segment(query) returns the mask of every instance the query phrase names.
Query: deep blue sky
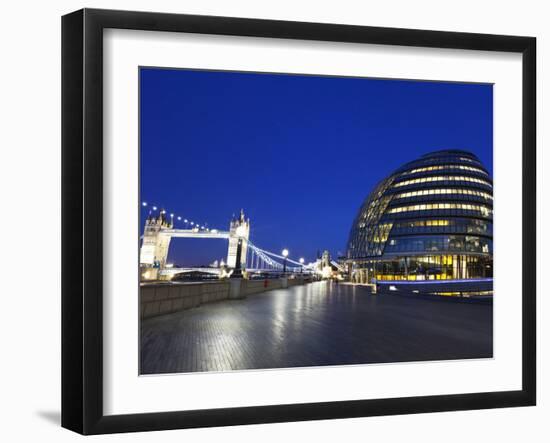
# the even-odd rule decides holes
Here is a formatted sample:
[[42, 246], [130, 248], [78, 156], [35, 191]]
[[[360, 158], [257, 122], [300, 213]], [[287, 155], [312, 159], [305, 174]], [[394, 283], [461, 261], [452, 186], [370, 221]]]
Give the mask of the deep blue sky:
[[[333, 255], [344, 253], [350, 227], [357, 210], [376, 183], [402, 164], [430, 151], [453, 148], [469, 150], [477, 155], [492, 174], [492, 85], [351, 78], [141, 68], [140, 74], [141, 200], [214, 228], [227, 229], [231, 216], [242, 208], [251, 220], [251, 240], [260, 247], [275, 252], [288, 248], [292, 257], [313, 260], [318, 250], [329, 249]], [[226, 256], [227, 241], [175, 239], [172, 243], [169, 260], [181, 265], [205, 264]], [[142, 220], [148, 213], [142, 208]]]

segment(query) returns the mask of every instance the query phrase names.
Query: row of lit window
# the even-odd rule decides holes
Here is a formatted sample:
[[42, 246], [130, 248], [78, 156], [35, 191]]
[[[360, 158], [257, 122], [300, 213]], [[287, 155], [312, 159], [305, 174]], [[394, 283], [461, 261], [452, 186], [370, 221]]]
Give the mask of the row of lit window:
[[376, 274], [376, 280], [383, 281], [414, 281], [437, 280], [449, 280], [454, 278], [452, 274], [443, 272], [442, 273], [432, 274], [415, 274], [405, 275], [383, 274]]
[[460, 160], [465, 161], [471, 162], [475, 162], [475, 160], [471, 158], [467, 157], [460, 157]]
[[447, 188], [443, 189], [429, 189], [407, 192], [402, 193], [395, 195], [395, 199], [401, 198], [405, 198], [419, 196], [430, 195], [451, 194], [468, 195], [472, 195], [482, 197], [488, 199], [493, 199], [492, 195], [486, 192], [470, 189], [456, 189]]
[[[390, 260], [384, 260], [372, 259], [352, 261], [352, 275], [363, 279], [370, 278], [377, 274], [393, 275], [395, 279], [410, 280], [428, 279], [431, 273], [446, 273], [455, 277], [453, 278], [474, 278], [492, 276], [492, 271], [491, 260], [486, 257], [470, 255], [455, 255], [440, 254], [436, 255], [404, 256], [394, 258]], [[352, 254], [348, 254], [348, 258], [353, 259]]]
[[461, 181], [478, 183], [490, 186], [492, 184], [485, 180], [472, 177], [460, 176], [434, 176], [432, 177], [426, 177], [408, 180], [400, 182], [394, 184], [394, 187], [398, 187], [405, 186], [410, 184], [423, 183], [437, 181]]
[[457, 209], [477, 211], [487, 216], [491, 213], [491, 209], [487, 207], [482, 205], [478, 205], [462, 203], [430, 203], [426, 204], [421, 204], [392, 208], [387, 211], [388, 214], [405, 212], [418, 211], [432, 210], [445, 209]]
[[[443, 219], [436, 219], [432, 220], [412, 220], [393, 224], [393, 233], [411, 233], [422, 232], [416, 228], [430, 228], [425, 232], [442, 232], [438, 228], [443, 227], [447, 228], [444, 232], [463, 232], [484, 234], [492, 232], [490, 223], [481, 220], [471, 219], [455, 219], [451, 220]], [[376, 243], [381, 242], [385, 242], [392, 227], [392, 223], [378, 225], [378, 229], [371, 227], [374, 233], [370, 241]], [[368, 236], [367, 232], [360, 230], [354, 234], [355, 239], [360, 242], [365, 242]], [[359, 226], [360, 229], [365, 228], [365, 224], [362, 222]]]
[[476, 234], [491, 235], [492, 231], [490, 223], [479, 224], [471, 223], [475, 220], [457, 222], [446, 220], [429, 220], [425, 225], [423, 221], [398, 223], [393, 227], [392, 234], [411, 234], [434, 233], [469, 233]]
[[452, 265], [461, 262], [461, 266], [475, 267], [480, 266], [485, 266], [488, 262], [485, 258], [477, 256], [465, 255], [445, 255], [440, 254], [436, 255], [428, 255], [394, 258], [388, 260], [370, 259], [353, 262], [354, 268], [367, 269], [371, 271], [375, 270], [384, 270], [385, 273], [391, 268], [395, 273], [397, 269], [404, 269], [405, 267], [410, 270], [419, 267], [432, 267], [432, 265]]
[[448, 220], [446, 219], [428, 220], [418, 220], [402, 221], [394, 225], [396, 229], [407, 227], [439, 226], [460, 225], [468, 225], [477, 226], [481, 227], [486, 230], [488, 226], [488, 222], [482, 220], [472, 219], [465, 219], [460, 218]]
[[433, 292], [430, 294], [445, 296], [456, 296], [461, 297], [482, 296], [486, 296], [493, 295], [493, 291], [492, 290], [488, 290], [486, 291], [463, 291], [441, 292]]
[[433, 165], [430, 166], [413, 169], [402, 174], [403, 175], [407, 175], [416, 173], [432, 171], [441, 170], [455, 169], [471, 171], [478, 172], [483, 174], [488, 175], [486, 171], [482, 169], [470, 166], [464, 165]]
[[419, 244], [423, 242], [430, 243], [435, 243], [450, 244], [456, 247], [465, 244], [472, 244], [478, 246], [480, 242], [486, 244], [492, 241], [488, 239], [469, 235], [442, 235], [438, 236], [415, 236], [395, 238], [391, 238], [389, 245], [406, 244]]
[[418, 221], [409, 223], [410, 225], [417, 226], [448, 226], [449, 224], [449, 220], [421, 220], [423, 221]]
[[441, 153], [441, 155], [434, 155], [426, 156], [426, 158], [430, 159], [434, 159], [445, 158], [445, 157], [449, 158], [454, 159], [458, 158], [459, 160], [464, 161], [475, 163], [479, 162], [473, 159], [474, 158], [466, 157], [462, 156], [456, 157], [457, 154], [450, 153], [446, 152], [448, 153]]
[[471, 158], [464, 157], [453, 155], [442, 155], [440, 156], [431, 156], [420, 159], [413, 162], [410, 162], [403, 167], [402, 170], [405, 170], [406, 167], [421, 167], [425, 165], [442, 164], [453, 164], [465, 162], [468, 162], [477, 166], [481, 166], [480, 162]]
[[492, 242], [487, 239], [471, 236], [415, 236], [413, 237], [403, 237], [391, 239], [385, 248], [384, 253], [427, 251], [433, 252], [438, 251], [460, 251], [484, 253], [489, 253], [492, 248]]

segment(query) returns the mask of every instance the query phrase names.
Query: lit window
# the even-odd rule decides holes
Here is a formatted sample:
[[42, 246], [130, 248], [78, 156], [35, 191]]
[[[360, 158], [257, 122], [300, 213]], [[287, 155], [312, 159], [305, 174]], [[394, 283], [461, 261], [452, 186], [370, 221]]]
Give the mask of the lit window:
[[481, 191], [477, 190], [467, 189], [458, 189], [444, 188], [442, 189], [429, 189], [414, 191], [407, 192], [398, 194], [395, 195], [395, 199], [405, 198], [428, 195], [453, 194], [468, 195], [472, 195], [481, 197], [487, 199], [493, 199], [492, 195], [486, 192]]
[[388, 209], [389, 214], [395, 213], [415, 211], [433, 210], [448, 209], [458, 209], [476, 211], [480, 212], [483, 216], [489, 216], [493, 210], [485, 206], [481, 205], [466, 204], [460, 203], [432, 203], [428, 204], [424, 204], [405, 206]]
[[433, 171], [442, 170], [450, 170], [454, 169], [459, 170], [464, 170], [482, 173], [483, 175], [488, 175], [486, 171], [482, 169], [470, 166], [464, 165], [433, 165], [435, 166], [430, 166], [412, 169], [401, 174], [402, 175], [408, 175], [416, 173]]
[[434, 176], [432, 177], [427, 177], [407, 180], [400, 182], [394, 184], [394, 187], [398, 187], [405, 186], [411, 184], [422, 183], [436, 181], [461, 181], [477, 183], [484, 184], [492, 187], [491, 183], [485, 180], [473, 177], [461, 176]]

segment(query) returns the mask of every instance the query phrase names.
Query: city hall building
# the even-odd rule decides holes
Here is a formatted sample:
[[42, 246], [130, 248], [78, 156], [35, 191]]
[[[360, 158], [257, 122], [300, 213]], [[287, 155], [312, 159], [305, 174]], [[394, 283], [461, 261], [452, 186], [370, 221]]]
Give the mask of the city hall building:
[[347, 246], [346, 260], [352, 281], [366, 283], [377, 281], [411, 281], [479, 279], [492, 277], [492, 253], [493, 201], [492, 180], [488, 172], [475, 155], [463, 150], [445, 150], [430, 153], [404, 165], [379, 183], [363, 203], [352, 225]]

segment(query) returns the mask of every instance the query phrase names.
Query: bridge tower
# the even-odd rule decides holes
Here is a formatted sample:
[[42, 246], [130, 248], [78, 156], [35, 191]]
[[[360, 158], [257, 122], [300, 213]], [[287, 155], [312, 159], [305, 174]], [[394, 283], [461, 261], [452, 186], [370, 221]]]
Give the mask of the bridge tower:
[[167, 219], [165, 210], [161, 210], [158, 216], [149, 215], [145, 224], [142, 244], [140, 254], [140, 272], [143, 280], [153, 280], [158, 279], [158, 272], [165, 267], [171, 238], [169, 235], [165, 235], [161, 232], [164, 227], [169, 229], [173, 227], [172, 223]]
[[246, 263], [247, 251], [250, 227], [250, 219], [245, 219], [244, 211], [241, 208], [240, 217], [231, 219], [230, 225], [229, 242], [228, 246], [227, 265], [230, 269], [236, 267], [237, 251], [239, 237], [242, 239], [241, 260], [241, 267], [246, 269]]

